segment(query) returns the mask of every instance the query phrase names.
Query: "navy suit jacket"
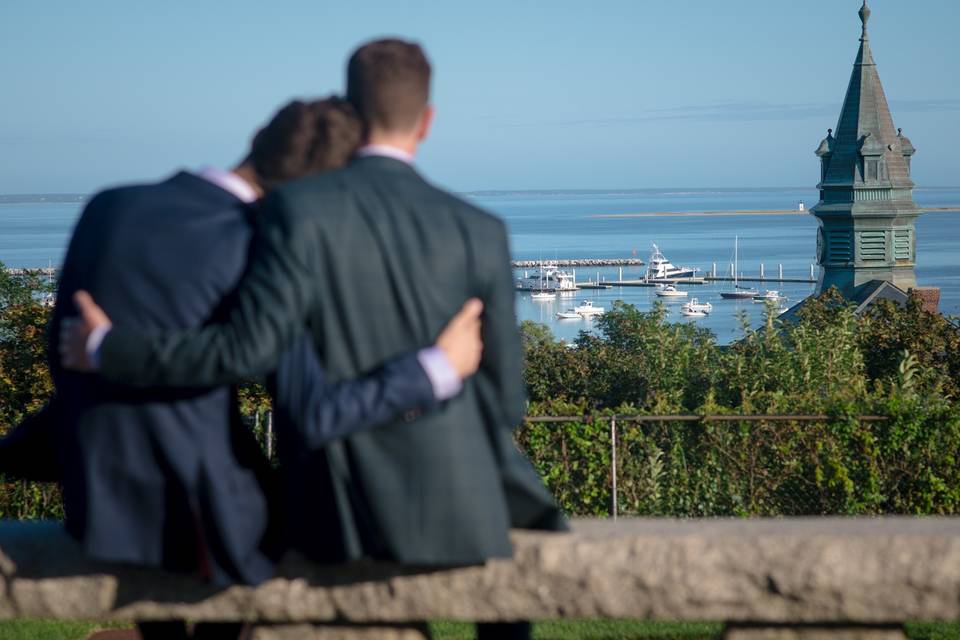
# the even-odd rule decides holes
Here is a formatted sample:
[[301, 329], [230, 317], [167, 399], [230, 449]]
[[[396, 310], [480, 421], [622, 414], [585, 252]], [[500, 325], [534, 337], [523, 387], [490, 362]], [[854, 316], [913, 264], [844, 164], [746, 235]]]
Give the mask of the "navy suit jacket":
[[[51, 329], [50, 365], [57, 390], [56, 399], [4, 442], [15, 455], [0, 453], [0, 462], [27, 458], [17, 453], [55, 440], [66, 509], [66, 528], [94, 558], [193, 572], [206, 564], [215, 583], [256, 583], [272, 576], [274, 561], [283, 547], [274, 473], [251, 433], [241, 425], [233, 386], [141, 390], [60, 368], [56, 344], [62, 319], [75, 313], [70, 297], [77, 289], [87, 289], [117, 325], [155, 332], [192, 328], [217, 319], [244, 270], [251, 232], [249, 208], [230, 193], [194, 175], [182, 172], [163, 182], [108, 190], [91, 199], [76, 227], [63, 267]], [[428, 408], [434, 403], [432, 386], [413, 354], [399, 357], [359, 380], [327, 385], [308, 339], [296, 342], [281, 361], [273, 388], [278, 412], [309, 446], [316, 447], [336, 437], [391, 420], [413, 407]], [[38, 476], [50, 475], [49, 465], [36, 465]]]

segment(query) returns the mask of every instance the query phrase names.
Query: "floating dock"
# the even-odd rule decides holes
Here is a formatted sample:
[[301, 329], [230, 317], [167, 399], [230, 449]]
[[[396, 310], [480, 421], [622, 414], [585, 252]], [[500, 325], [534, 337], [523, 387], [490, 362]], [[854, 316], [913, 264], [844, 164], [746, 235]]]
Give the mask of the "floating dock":
[[546, 266], [569, 267], [616, 267], [643, 266], [646, 264], [643, 260], [637, 259], [603, 259], [583, 258], [581, 259], [541, 260], [517, 260], [511, 261], [511, 266], [515, 269], [522, 269], [539, 268], [541, 265]]

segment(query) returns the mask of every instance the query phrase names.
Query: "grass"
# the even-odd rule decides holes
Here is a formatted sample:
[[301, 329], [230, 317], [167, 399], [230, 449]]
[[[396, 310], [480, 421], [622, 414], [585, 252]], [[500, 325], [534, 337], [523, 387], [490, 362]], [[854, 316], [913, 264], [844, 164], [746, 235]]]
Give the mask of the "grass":
[[906, 631], [910, 640], [960, 640], [960, 622], [942, 623], [920, 622], [912, 622], [906, 624]]
[[113, 627], [115, 625], [83, 622], [48, 620], [15, 620], [0, 623], [0, 640], [82, 640], [96, 630]]
[[[534, 640], [715, 640], [721, 636], [723, 628], [722, 623], [661, 622], [608, 620], [587, 620], [583, 621], [553, 621], [534, 624]], [[0, 623], [0, 640], [82, 640], [98, 629], [128, 626], [124, 623], [119, 624], [41, 620], [17, 620]], [[960, 640], [960, 622], [950, 623], [913, 622], [906, 625], [907, 634], [910, 640]], [[439, 621], [430, 625], [435, 640], [472, 640], [474, 636], [474, 625], [459, 622]]]
[[[554, 621], [535, 623], [533, 631], [534, 640], [632, 640], [636, 639], [667, 640], [679, 639], [686, 640], [713, 640], [722, 634], [723, 624], [715, 623], [660, 622], [611, 620], [584, 620], [580, 621]], [[473, 624], [441, 621], [432, 623], [431, 630], [435, 640], [471, 640], [475, 637]]]

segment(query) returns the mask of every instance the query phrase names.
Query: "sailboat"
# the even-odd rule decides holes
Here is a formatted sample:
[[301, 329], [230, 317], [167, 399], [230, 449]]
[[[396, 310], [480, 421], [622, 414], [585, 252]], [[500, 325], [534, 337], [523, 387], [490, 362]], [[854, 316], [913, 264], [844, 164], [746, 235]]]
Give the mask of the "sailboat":
[[738, 280], [739, 276], [738, 247], [738, 236], [735, 236], [735, 243], [734, 266], [733, 280], [734, 284], [734, 291], [721, 292], [721, 297], [725, 299], [751, 299], [760, 293], [757, 289], [748, 287], [741, 287]]

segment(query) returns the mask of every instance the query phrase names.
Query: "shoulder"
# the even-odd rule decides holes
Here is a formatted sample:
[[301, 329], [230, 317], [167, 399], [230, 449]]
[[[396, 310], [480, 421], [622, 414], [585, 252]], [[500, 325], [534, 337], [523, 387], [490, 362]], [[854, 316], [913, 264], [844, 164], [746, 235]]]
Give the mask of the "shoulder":
[[176, 192], [172, 177], [158, 182], [121, 185], [105, 189], [97, 193], [90, 199], [85, 207], [84, 212], [108, 212], [131, 208], [140, 203], [155, 203], [160, 199], [166, 199], [172, 197]]
[[105, 189], [92, 196], [85, 206], [78, 222], [78, 227], [93, 224], [101, 221], [114, 219], [117, 215], [137, 209], [141, 203], [147, 203], [155, 200], [158, 185], [148, 184], [138, 184], [121, 186]]
[[327, 201], [343, 197], [347, 189], [346, 181], [344, 177], [345, 169], [312, 174], [289, 182], [275, 189], [268, 197], [289, 206], [310, 206], [319, 201]]
[[264, 199], [262, 210], [265, 215], [290, 224], [305, 224], [327, 211], [337, 210], [343, 203], [348, 191], [342, 176], [343, 169], [315, 174], [291, 181], [271, 191]]
[[495, 235], [506, 236], [507, 230], [504, 221], [498, 216], [473, 203], [467, 198], [450, 192], [435, 186], [424, 180], [425, 188], [432, 192], [433, 198], [445, 208], [455, 212], [459, 216], [470, 226], [473, 231], [488, 235]]

